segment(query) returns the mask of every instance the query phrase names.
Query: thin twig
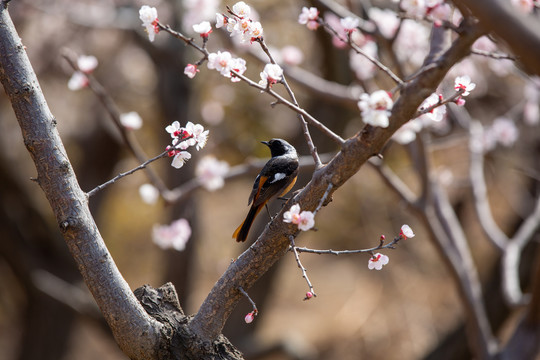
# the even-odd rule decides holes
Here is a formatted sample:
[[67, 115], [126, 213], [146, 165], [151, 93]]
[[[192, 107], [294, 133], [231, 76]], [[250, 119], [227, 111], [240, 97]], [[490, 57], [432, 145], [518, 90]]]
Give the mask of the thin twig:
[[513, 56], [508, 54], [502, 53], [497, 53], [476, 49], [472, 49], [470, 54], [478, 55], [491, 58], [498, 60], [506, 60], [517, 61], [516, 57]]
[[[124, 144], [140, 163], [145, 162], [148, 158], [135, 138], [126, 129], [121, 123], [120, 118], [120, 112], [111, 96], [107, 92], [106, 90], [95, 77], [90, 74], [85, 74], [88, 80], [88, 86], [100, 101], [107, 112], [111, 120], [119, 131]], [[152, 169], [148, 168], [145, 172], [151, 182], [160, 192], [162, 194], [166, 193], [168, 190], [166, 186], [159, 176]], [[65, 51], [63, 56], [70, 66], [76, 71], [80, 71], [76, 61], [74, 60], [73, 55]]]
[[235, 76], [246, 82], [249, 85], [256, 88], [262, 92], [265, 92], [274, 97], [277, 101], [277, 103], [283, 104], [296, 112], [301, 114], [307, 119], [310, 124], [317, 128], [335, 142], [340, 145], [344, 145], [345, 140], [328, 128], [323, 124], [303, 109], [295, 105], [291, 102], [287, 100], [273, 90], [269, 87], [262, 86], [243, 75], [233, 70], [231, 73]]
[[298, 266], [301, 270], [302, 274], [302, 276], [306, 281], [309, 288], [309, 291], [304, 299], [304, 300], [308, 300], [312, 297], [316, 297], [317, 296], [314, 290], [313, 286], [308, 277], [306, 268], [303, 266], [300, 260], [296, 245], [295, 244], [293, 235], [290, 235], [289, 237], [291, 244], [290, 248], [293, 252]]
[[321, 198], [317, 207], [314, 212], [314, 215], [320, 210], [327, 198], [330, 192], [333, 187], [333, 184], [330, 182], [327, 187], [327, 188], [325, 192]]
[[371, 62], [377, 67], [384, 72], [395, 82], [400, 86], [404, 84], [403, 80], [402, 80], [386, 66], [379, 61], [375, 58], [368, 54], [351, 41], [350, 37], [346, 38], [342, 35], [338, 33], [335, 29], [321, 19], [319, 19], [319, 23], [326, 29], [331, 33], [342, 41], [350, 46], [354, 51], [363, 56]]
[[183, 41], [188, 45], [196, 49], [203, 54], [207, 56], [209, 54], [207, 50], [203, 47], [201, 47], [195, 43], [194, 39], [186, 36], [181, 33], [174, 30], [168, 25], [164, 25], [159, 22], [157, 22], [157, 26], [158, 26], [160, 30], [162, 30]]
[[88, 197], [92, 196], [99, 191], [112, 184], [124, 177], [132, 174], [139, 170], [146, 168], [148, 164], [149, 164], [157, 160], [168, 156], [169, 149], [159, 155], [146, 161], [140, 165], [135, 168], [124, 173], [121, 173], [112, 179], [98, 186], [92, 190], [87, 193]]
[[250, 297], [246, 291], [240, 286], [239, 285], [238, 289], [248, 300], [251, 304], [253, 309], [253, 315], [257, 315], [258, 311], [257, 307], [255, 303]]
[[395, 249], [395, 245], [401, 240], [403, 240], [402, 234], [397, 236], [389, 243], [384, 245], [384, 239], [381, 237], [379, 245], [375, 247], [366, 249], [344, 250], [338, 250], [326, 249], [322, 250], [318, 249], [314, 249], [303, 247], [296, 247], [296, 251], [300, 253], [302, 252], [309, 253], [320, 254], [343, 255], [349, 254], [368, 253], [372, 253], [378, 250], [385, 249]]
[[443, 106], [449, 103], [453, 103], [462, 96], [462, 95], [465, 91], [465, 89], [459, 88], [461, 89], [457, 90], [455, 94], [448, 98], [443, 100], [444, 99], [439, 98], [439, 101], [435, 104], [432, 105], [426, 108], [424, 108], [418, 111], [417, 112], [414, 117], [415, 118], [420, 116], [431, 112], [435, 109], [441, 106]]

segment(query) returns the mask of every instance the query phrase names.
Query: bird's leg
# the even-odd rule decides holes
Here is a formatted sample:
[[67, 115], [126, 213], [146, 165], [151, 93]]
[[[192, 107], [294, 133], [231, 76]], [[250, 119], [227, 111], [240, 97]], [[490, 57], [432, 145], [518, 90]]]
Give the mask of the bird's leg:
[[270, 216], [271, 221], [273, 220], [273, 216], [271, 216], [269, 209], [266, 203], [265, 206], [265, 207], [267, 211], [269, 218]]

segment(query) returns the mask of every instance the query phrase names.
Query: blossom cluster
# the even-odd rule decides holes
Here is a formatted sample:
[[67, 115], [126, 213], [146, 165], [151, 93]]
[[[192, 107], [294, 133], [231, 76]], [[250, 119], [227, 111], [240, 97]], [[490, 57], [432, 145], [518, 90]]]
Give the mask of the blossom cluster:
[[[382, 266], [389, 264], [389, 256], [379, 253], [373, 253], [368, 262], [368, 269], [373, 270], [373, 269], [378, 270], [382, 270]], [[404, 240], [414, 237], [415, 235], [413, 231], [409, 225], [405, 224], [401, 226], [399, 237]], [[381, 235], [381, 241], [385, 240], [384, 239], [384, 235]]]
[[220, 72], [220, 74], [228, 78], [231, 78], [231, 82], [237, 82], [241, 80], [231, 72], [233, 71], [241, 75], [246, 71], [246, 61], [241, 58], [234, 58], [230, 53], [226, 51], [222, 52], [217, 50], [217, 53], [210, 53], [208, 57], [208, 61], [207, 66], [210, 69], [214, 69]]
[[[441, 94], [433, 93], [423, 101], [418, 110], [423, 113], [418, 117], [409, 121], [396, 131], [392, 138], [400, 144], [408, 144], [416, 138], [416, 134], [425, 128], [437, 128], [446, 118], [446, 105], [442, 105], [443, 97]], [[460, 92], [459, 96], [454, 101], [457, 105], [461, 106], [465, 104], [465, 100], [462, 98], [469, 95], [471, 91], [476, 88], [476, 84], [472, 82], [470, 77], [467, 75], [456, 77], [454, 81], [454, 90]]]
[[172, 139], [172, 145], [167, 146], [168, 153], [169, 157], [173, 157], [172, 166], [178, 169], [182, 167], [186, 161], [191, 158], [191, 154], [185, 150], [194, 145], [198, 151], [206, 145], [209, 130], [204, 130], [203, 126], [199, 124], [193, 124], [192, 122], [188, 122], [185, 127], [181, 127], [179, 121], [175, 121], [170, 125], [168, 125], [165, 129], [170, 135]]
[[301, 211], [300, 204], [296, 204], [291, 206], [290, 210], [284, 213], [283, 217], [283, 221], [287, 223], [297, 224], [299, 230], [306, 231], [310, 230], [314, 225], [314, 213], [310, 211]]
[[216, 27], [219, 28], [223, 27], [229, 32], [231, 36], [239, 35], [242, 42], [252, 42], [262, 38], [263, 34], [263, 29], [261, 23], [253, 18], [251, 9], [245, 2], [241, 1], [233, 5], [230, 11], [231, 16], [221, 13], [216, 13]]

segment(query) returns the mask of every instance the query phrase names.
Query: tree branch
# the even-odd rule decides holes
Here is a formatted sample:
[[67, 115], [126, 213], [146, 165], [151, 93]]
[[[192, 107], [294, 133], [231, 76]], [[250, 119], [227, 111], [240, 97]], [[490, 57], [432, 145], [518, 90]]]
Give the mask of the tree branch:
[[107, 249], [89, 210], [86, 195], [80, 188], [57, 130], [56, 121], [49, 109], [27, 55], [8, 13], [6, 3], [0, 3], [0, 80], [9, 97], [23, 135], [24, 142], [35, 164], [38, 176], [37, 181], [47, 197], [68, 247], [87, 285], [99, 306], [119, 345], [127, 355], [134, 359], [146, 359], [157, 354], [161, 325], [148, 316], [131, 291], [129, 286], [120, 273]]
[[[298, 203], [304, 210], [314, 210], [327, 189], [329, 182], [333, 187], [329, 196], [355, 174], [368, 159], [379, 152], [397, 129], [414, 116], [418, 107], [426, 97], [433, 92], [452, 65], [469, 53], [470, 47], [480, 34], [477, 28], [466, 24], [460, 37], [439, 59], [439, 65], [424, 72], [412, 81], [405, 84], [401, 92], [401, 96], [393, 106], [389, 128], [377, 128], [367, 125], [357, 134], [343, 143], [341, 150], [326, 166], [315, 172], [311, 180], [290, 202]], [[251, 246], [232, 263], [215, 285], [189, 324], [191, 331], [205, 341], [210, 341], [218, 336], [226, 321], [241, 296], [237, 290], [239, 286], [247, 290], [280, 258], [287, 252], [290, 244], [289, 235], [295, 233], [297, 227], [283, 222], [283, 213], [290, 207], [286, 205]]]

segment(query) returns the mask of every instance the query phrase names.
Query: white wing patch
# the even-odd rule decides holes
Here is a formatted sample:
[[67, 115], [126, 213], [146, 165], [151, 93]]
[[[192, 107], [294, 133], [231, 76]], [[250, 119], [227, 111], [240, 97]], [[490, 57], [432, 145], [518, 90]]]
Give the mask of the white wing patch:
[[273, 183], [280, 180], [284, 179], [286, 176], [286, 174], [284, 173], [276, 173], [275, 175], [274, 173], [273, 179], [269, 182], [272, 183]]

